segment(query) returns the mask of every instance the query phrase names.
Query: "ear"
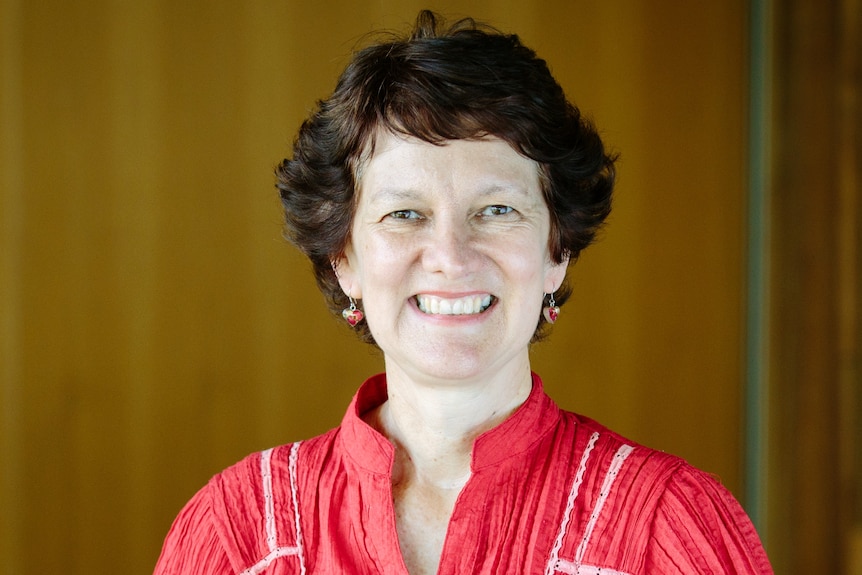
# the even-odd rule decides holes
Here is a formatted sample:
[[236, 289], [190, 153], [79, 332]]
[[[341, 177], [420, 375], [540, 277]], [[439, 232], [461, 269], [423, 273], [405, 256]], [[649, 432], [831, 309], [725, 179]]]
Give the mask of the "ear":
[[547, 262], [548, 267], [545, 274], [545, 282], [544, 287], [545, 293], [552, 293], [558, 290], [562, 284], [565, 278], [567, 269], [569, 262], [569, 258], [565, 257], [559, 264], [552, 261]]
[[357, 259], [351, 245], [348, 245], [344, 252], [336, 259], [332, 260], [332, 266], [342, 290], [347, 296], [356, 299], [362, 299], [361, 285], [359, 279], [359, 270], [357, 265]]

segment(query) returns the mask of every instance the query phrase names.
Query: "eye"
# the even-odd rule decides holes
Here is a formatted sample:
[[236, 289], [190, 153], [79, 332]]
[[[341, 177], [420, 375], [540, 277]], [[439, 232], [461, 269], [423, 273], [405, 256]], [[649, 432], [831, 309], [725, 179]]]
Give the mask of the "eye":
[[398, 220], [415, 220], [423, 218], [419, 213], [413, 210], [406, 209], [408, 210], [398, 210], [391, 212], [385, 217]]
[[510, 206], [502, 205], [492, 205], [486, 207], [478, 213], [479, 215], [485, 217], [496, 216], [500, 216], [507, 215], [515, 210]]

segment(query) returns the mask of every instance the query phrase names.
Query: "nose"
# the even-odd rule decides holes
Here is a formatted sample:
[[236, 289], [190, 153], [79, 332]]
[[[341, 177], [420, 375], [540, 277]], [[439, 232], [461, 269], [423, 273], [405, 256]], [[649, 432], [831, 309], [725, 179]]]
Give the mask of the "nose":
[[480, 259], [470, 227], [468, 223], [447, 218], [439, 218], [433, 223], [423, 255], [423, 264], [426, 271], [433, 273], [440, 273], [451, 279], [462, 277], [474, 271]]

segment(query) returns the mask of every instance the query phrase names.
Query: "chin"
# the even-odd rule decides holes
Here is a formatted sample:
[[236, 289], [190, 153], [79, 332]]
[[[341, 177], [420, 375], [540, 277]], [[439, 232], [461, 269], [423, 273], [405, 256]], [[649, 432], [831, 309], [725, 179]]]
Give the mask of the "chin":
[[475, 379], [480, 377], [487, 371], [493, 360], [479, 350], [473, 349], [467, 349], [463, 346], [446, 346], [442, 349], [424, 350], [419, 357], [413, 357], [409, 368], [415, 373], [424, 374], [427, 378], [454, 381]]

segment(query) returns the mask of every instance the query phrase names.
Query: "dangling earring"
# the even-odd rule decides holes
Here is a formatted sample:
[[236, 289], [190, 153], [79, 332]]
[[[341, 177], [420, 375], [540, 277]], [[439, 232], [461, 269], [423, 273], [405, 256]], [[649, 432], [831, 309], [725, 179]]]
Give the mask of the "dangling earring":
[[363, 312], [357, 308], [355, 302], [351, 296], [349, 298], [350, 303], [349, 308], [345, 308], [342, 313], [343, 317], [351, 327], [354, 327], [363, 320], [364, 316]]
[[560, 308], [556, 304], [553, 293], [550, 293], [548, 305], [543, 308], [543, 313], [544, 317], [548, 323], [553, 324], [556, 322], [559, 316]]

